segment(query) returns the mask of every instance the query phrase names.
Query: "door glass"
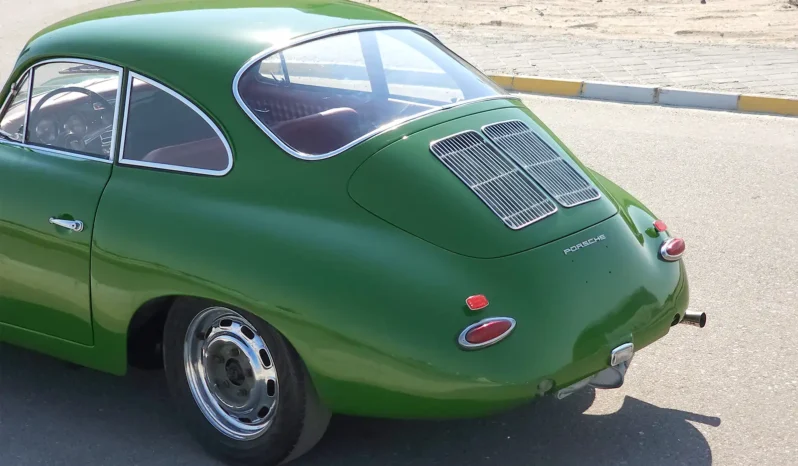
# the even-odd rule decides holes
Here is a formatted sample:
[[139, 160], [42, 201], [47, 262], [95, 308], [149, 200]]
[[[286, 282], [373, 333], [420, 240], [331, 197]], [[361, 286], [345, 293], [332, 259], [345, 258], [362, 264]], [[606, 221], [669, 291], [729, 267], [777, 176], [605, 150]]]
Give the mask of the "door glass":
[[110, 159], [114, 137], [114, 122], [120, 78], [118, 71], [94, 65], [70, 62], [54, 62], [38, 66], [34, 69], [32, 94], [28, 124], [26, 130], [28, 143], [76, 153]]
[[23, 142], [23, 137], [24, 123], [26, 104], [28, 93], [28, 74], [26, 74], [16, 87], [17, 91], [10, 94], [12, 96], [0, 122], [0, 133], [18, 142]]
[[217, 174], [225, 172], [230, 166], [232, 160], [230, 151], [221, 133], [201, 111], [186, 100], [178, 97], [174, 92], [158, 84], [135, 77], [131, 77], [127, 119], [125, 125], [124, 144], [120, 160], [121, 163], [194, 172]]

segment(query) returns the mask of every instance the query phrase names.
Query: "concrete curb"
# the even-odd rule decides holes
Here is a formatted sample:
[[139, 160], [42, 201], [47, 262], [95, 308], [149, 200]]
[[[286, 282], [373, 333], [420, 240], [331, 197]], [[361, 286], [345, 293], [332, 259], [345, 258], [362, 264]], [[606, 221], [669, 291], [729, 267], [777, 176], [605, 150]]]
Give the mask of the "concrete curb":
[[760, 95], [751, 95], [706, 91], [649, 86], [631, 85], [619, 83], [569, 80], [549, 78], [508, 75], [490, 75], [491, 79], [506, 90], [551, 95], [578, 97], [611, 101], [698, 108], [793, 116], [798, 116], [798, 99]]

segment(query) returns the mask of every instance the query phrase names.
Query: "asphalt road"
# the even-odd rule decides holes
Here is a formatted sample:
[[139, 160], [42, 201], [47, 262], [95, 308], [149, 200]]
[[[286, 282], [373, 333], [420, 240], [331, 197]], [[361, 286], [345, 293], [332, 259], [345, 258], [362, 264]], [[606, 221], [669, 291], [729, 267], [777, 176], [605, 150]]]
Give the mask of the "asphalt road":
[[[294, 464], [298, 466], [435, 465], [527, 465], [531, 464], [656, 465], [662, 464], [795, 465], [798, 445], [798, 238], [793, 231], [798, 215], [798, 119], [527, 96], [526, 101], [585, 162], [639, 196], [678, 234], [686, 238], [693, 307], [709, 313], [709, 326], [703, 330], [682, 326], [636, 356], [624, 387], [610, 391], [586, 391], [561, 401], [546, 399], [497, 417], [476, 420], [435, 422], [397, 421], [334, 417], [326, 436], [315, 450]], [[120, 378], [66, 365], [54, 359], [8, 346], [0, 346], [0, 465], [215, 465], [186, 434], [171, 412], [162, 373], [137, 371]]]
[[[610, 391], [585, 391], [559, 402], [548, 398], [500, 416], [480, 420], [433, 422], [396, 421], [335, 417], [318, 448], [294, 463], [298, 466], [499, 465], [560, 464], [627, 465], [795, 465], [798, 448], [798, 241], [793, 225], [798, 221], [798, 119], [536, 97], [526, 97], [527, 102], [585, 162], [644, 200], [688, 245], [687, 259], [693, 308], [709, 313], [709, 326], [704, 331], [682, 326], [636, 356], [624, 387]], [[0, 344], [0, 466], [65, 465], [213, 465], [172, 415], [162, 373], [137, 371], [121, 378], [71, 366], [35, 353]], [[4, 79], [21, 45], [39, 27], [82, 9], [73, 2], [36, 1], [20, 8], [18, 2], [0, 0], [0, 77]], [[84, 2], [95, 6], [112, 1]]]

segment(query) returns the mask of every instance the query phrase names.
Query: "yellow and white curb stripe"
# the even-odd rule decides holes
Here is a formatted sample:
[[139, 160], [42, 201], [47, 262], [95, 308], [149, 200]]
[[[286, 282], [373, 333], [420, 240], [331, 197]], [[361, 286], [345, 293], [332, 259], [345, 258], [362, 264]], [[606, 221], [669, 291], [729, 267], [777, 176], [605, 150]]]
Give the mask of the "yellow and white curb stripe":
[[639, 85], [631, 85], [607, 82], [581, 81], [536, 77], [501, 75], [490, 75], [491, 79], [506, 90], [551, 95], [577, 97], [610, 101], [661, 105], [746, 112], [765, 113], [780, 115], [798, 116], [798, 99], [760, 95], [751, 95]]

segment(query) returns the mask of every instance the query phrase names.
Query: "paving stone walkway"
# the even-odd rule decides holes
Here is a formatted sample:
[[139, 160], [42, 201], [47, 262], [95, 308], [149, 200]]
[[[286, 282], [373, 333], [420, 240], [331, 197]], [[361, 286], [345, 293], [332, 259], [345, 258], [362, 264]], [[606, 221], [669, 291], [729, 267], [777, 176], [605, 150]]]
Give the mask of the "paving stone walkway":
[[483, 26], [468, 29], [437, 27], [430, 28], [450, 47], [484, 71], [491, 73], [516, 74], [568, 79], [604, 81], [752, 94], [765, 94], [798, 97], [798, 48], [742, 45], [721, 45], [623, 40], [579, 39], [571, 37], [542, 37], [515, 33], [512, 29]]

